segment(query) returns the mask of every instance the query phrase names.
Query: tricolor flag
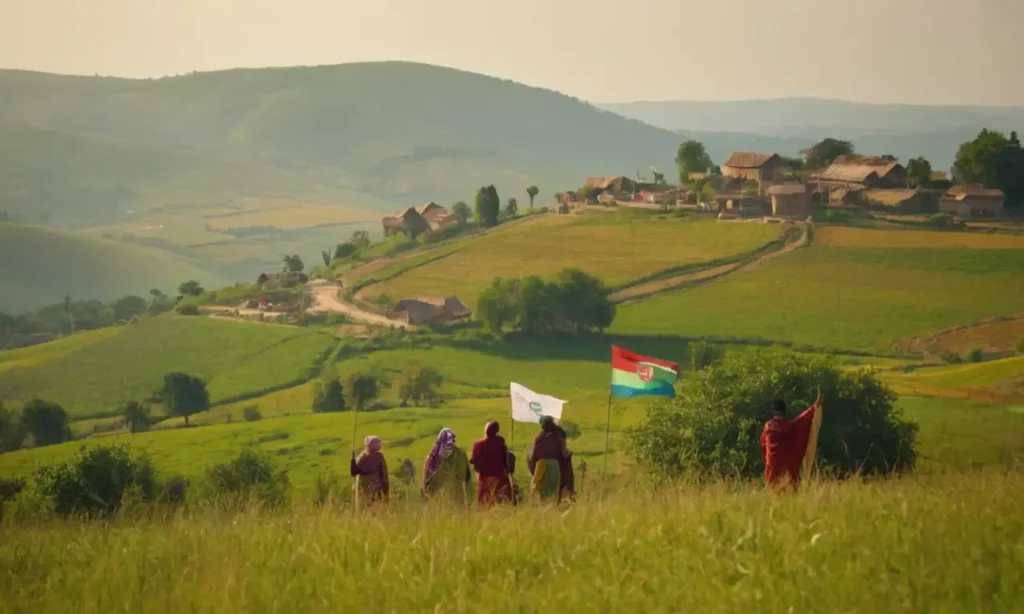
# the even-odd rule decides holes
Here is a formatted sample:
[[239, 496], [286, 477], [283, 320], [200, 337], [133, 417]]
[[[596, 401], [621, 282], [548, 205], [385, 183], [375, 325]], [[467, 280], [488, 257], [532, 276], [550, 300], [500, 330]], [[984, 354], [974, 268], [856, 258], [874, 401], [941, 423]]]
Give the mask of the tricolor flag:
[[510, 393], [512, 409], [512, 418], [516, 421], [537, 424], [541, 416], [550, 416], [557, 420], [561, 418], [563, 407], [566, 401], [550, 396], [536, 393], [522, 385], [512, 382], [510, 386]]
[[674, 385], [678, 379], [679, 367], [678, 363], [641, 355], [613, 345], [612, 350], [612, 369], [611, 394], [617, 397], [658, 396], [675, 397]]

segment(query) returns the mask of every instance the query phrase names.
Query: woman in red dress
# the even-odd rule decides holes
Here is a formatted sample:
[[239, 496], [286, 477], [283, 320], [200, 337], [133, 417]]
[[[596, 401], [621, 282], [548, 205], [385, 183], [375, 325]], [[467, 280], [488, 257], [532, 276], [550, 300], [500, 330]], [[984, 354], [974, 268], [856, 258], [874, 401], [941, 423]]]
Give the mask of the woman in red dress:
[[509, 452], [504, 438], [499, 435], [500, 426], [498, 422], [492, 420], [485, 426], [485, 436], [473, 444], [470, 462], [478, 475], [477, 494], [478, 505], [491, 506], [497, 503], [510, 502], [514, 500], [510, 476], [514, 470], [514, 462]]

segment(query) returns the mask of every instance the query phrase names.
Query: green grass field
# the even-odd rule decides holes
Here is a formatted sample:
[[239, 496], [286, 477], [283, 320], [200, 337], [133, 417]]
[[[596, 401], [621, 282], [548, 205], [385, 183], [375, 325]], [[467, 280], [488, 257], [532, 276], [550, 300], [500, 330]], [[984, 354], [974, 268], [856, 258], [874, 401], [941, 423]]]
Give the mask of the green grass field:
[[319, 331], [195, 317], [191, 318], [166, 315], [108, 331], [90, 333], [12, 352], [0, 353], [0, 398], [15, 401], [39, 397], [59, 403], [73, 415], [81, 416], [113, 412], [123, 401], [147, 399], [159, 386], [165, 374], [172, 371], [184, 371], [207, 379], [212, 403], [249, 393], [264, 390], [306, 377], [320, 355], [337, 345], [333, 336]]
[[816, 244], [770, 263], [697, 288], [673, 292], [621, 307], [612, 329], [616, 332], [634, 334], [671, 334], [770, 339], [844, 349], [884, 349], [900, 339], [987, 317], [1024, 310], [1024, 249], [913, 248], [828, 247]]
[[11, 538], [0, 542], [0, 588], [5, 612], [161, 612], [169, 609], [210, 612], [337, 611], [357, 601], [360, 612], [787, 612], [1014, 612], [1024, 603], [1024, 517], [1018, 512], [1022, 475], [990, 472], [868, 483], [810, 485], [797, 495], [779, 497], [747, 485], [623, 489], [607, 496], [585, 495], [580, 504], [565, 510], [531, 506], [470, 514], [424, 507], [408, 500], [388, 513], [351, 516], [347, 507], [312, 508], [309, 504], [281, 513], [199, 511], [155, 517], [128, 515], [112, 522], [10, 523]]
[[[367, 296], [385, 294], [394, 298], [456, 294], [468, 305], [474, 305], [478, 294], [496, 277], [516, 277], [528, 275], [551, 275], [566, 267], [577, 267], [600, 277], [606, 284], [613, 286], [675, 266], [711, 260], [748, 251], [779, 238], [782, 229], [777, 225], [723, 223], [707, 220], [670, 218], [656, 219], [652, 214], [624, 211], [582, 217], [549, 215], [526, 220], [481, 236], [461, 240], [456, 249], [446, 246], [440, 248], [453, 254], [415, 268], [388, 281], [370, 286], [363, 291]], [[391, 271], [385, 270], [374, 274], [381, 275]]]

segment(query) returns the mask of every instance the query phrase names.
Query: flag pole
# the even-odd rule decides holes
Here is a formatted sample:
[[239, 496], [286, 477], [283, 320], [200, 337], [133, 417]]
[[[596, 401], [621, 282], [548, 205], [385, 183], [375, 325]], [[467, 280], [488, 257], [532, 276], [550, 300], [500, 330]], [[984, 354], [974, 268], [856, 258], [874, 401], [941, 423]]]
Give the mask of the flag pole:
[[[514, 430], [515, 421], [511, 405], [510, 406], [510, 429], [508, 449], [508, 453], [514, 456]], [[515, 477], [514, 472], [508, 472], [510, 491], [510, 496], [513, 506], [518, 504], [516, 493]], [[506, 465], [508, 465], [508, 459], [506, 459]]]
[[607, 406], [606, 431], [606, 436], [604, 460], [603, 465], [602, 480], [606, 485], [607, 475], [607, 470], [610, 442], [610, 427], [611, 417], [612, 395], [611, 387], [609, 387], [608, 401]]

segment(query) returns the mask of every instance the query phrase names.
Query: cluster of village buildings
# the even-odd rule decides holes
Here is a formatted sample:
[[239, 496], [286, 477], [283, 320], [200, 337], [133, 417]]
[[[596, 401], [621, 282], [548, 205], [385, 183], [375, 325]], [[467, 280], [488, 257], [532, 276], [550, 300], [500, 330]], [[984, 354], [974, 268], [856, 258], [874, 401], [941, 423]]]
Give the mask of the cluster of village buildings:
[[[948, 213], [962, 219], [993, 218], [1001, 217], [1005, 198], [1002, 191], [975, 184], [950, 186], [946, 173], [933, 173], [931, 186], [946, 185], [942, 188], [908, 187], [906, 167], [890, 156], [845, 155], [837, 157], [827, 168], [814, 172], [794, 172], [777, 153], [733, 152], [722, 166], [720, 174], [692, 173], [690, 179], [705, 181], [715, 192], [714, 203], [700, 203], [702, 196], [689, 189], [639, 183], [625, 176], [601, 176], [587, 178], [588, 199], [599, 201], [628, 201], [649, 203], [686, 205], [703, 204], [723, 212], [791, 217], [805, 217], [811, 213], [812, 202], [826, 203], [829, 207], [878, 209], [897, 214]], [[570, 192], [563, 195], [563, 205], [579, 200], [579, 194]]]

